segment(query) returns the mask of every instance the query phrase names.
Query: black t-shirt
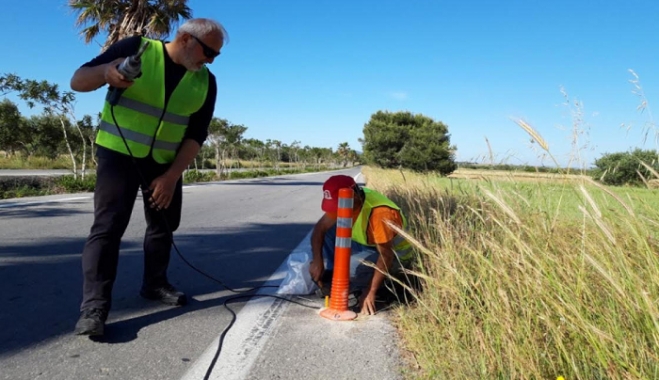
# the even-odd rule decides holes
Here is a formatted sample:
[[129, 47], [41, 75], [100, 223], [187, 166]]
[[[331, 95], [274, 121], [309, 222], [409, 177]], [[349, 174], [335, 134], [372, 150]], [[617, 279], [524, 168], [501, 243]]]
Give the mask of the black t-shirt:
[[[184, 139], [192, 139], [202, 145], [206, 139], [208, 134], [208, 127], [213, 116], [215, 105], [217, 89], [215, 76], [209, 71], [209, 79], [207, 96], [204, 103], [201, 108], [190, 116]], [[123, 58], [137, 53], [141, 44], [141, 36], [132, 36], [119, 41], [112, 45], [104, 52], [90, 61], [82, 65], [82, 67], [92, 67], [111, 62], [118, 58]], [[174, 63], [167, 53], [166, 49], [163, 49], [165, 60], [165, 100], [169, 98], [176, 87], [185, 74], [187, 70], [184, 66]], [[115, 153], [98, 146], [98, 155], [104, 155]]]

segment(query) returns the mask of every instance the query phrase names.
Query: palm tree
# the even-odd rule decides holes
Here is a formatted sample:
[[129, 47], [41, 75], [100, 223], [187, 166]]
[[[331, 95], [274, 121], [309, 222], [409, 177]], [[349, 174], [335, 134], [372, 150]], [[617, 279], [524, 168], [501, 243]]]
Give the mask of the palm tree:
[[348, 142], [342, 142], [344, 143], [340, 143], [337, 149], [337, 154], [339, 157], [343, 167], [346, 167], [347, 164], [349, 159], [349, 155], [351, 151]]
[[102, 34], [107, 34], [107, 38], [100, 51], [105, 51], [110, 45], [128, 36], [139, 35], [157, 39], [164, 39], [169, 35], [173, 27], [177, 25], [181, 19], [191, 19], [192, 11], [187, 5], [187, 0], [68, 0], [69, 7], [77, 14], [76, 27], [82, 27], [80, 33], [84, 38], [86, 43], [90, 43], [93, 39]]

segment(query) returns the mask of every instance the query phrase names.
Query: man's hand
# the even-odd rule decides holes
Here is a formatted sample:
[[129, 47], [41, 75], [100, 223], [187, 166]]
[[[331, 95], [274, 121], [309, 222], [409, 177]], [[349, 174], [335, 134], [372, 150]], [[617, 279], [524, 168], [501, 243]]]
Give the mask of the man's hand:
[[135, 82], [127, 80], [117, 69], [117, 66], [122, 62], [123, 62], [125, 58], [119, 58], [106, 65], [104, 76], [106, 83], [113, 87], [118, 88], [126, 88], [132, 85]]
[[315, 259], [310, 263], [309, 270], [312, 279], [316, 282], [319, 282], [322, 278], [322, 276], [324, 272], [324, 263], [322, 259], [319, 260]]
[[360, 314], [365, 315], [376, 315], [375, 296], [375, 292], [369, 292], [365, 292], [360, 296], [359, 301], [359, 306]]
[[156, 210], [167, 209], [172, 201], [176, 185], [178, 179], [166, 173], [154, 179], [151, 183], [149, 189], [151, 193], [150, 202], [151, 208], [155, 208]]

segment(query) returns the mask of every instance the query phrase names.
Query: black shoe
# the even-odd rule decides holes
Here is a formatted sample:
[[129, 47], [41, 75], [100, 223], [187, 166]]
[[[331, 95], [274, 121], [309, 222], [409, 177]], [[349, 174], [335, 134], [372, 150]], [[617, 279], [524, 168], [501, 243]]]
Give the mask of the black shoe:
[[185, 294], [181, 292], [176, 290], [172, 285], [168, 284], [165, 286], [153, 289], [143, 289], [139, 292], [141, 296], [147, 299], [153, 300], [157, 300], [165, 304], [169, 305], [178, 306], [182, 306], [186, 304], [187, 300]]
[[100, 336], [104, 334], [104, 327], [108, 314], [107, 310], [96, 308], [83, 310], [79, 319], [75, 327], [74, 333], [77, 335]]

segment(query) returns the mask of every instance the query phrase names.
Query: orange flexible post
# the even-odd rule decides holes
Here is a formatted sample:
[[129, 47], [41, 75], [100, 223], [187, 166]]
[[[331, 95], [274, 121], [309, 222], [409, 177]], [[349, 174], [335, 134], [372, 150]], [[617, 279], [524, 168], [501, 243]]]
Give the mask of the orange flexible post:
[[339, 194], [337, 218], [335, 250], [334, 259], [334, 267], [332, 279], [332, 284], [329, 307], [321, 310], [320, 315], [330, 320], [339, 321], [353, 320], [357, 317], [356, 313], [348, 309], [348, 302], [350, 282], [350, 264], [352, 233], [353, 191], [351, 188], [339, 189]]

